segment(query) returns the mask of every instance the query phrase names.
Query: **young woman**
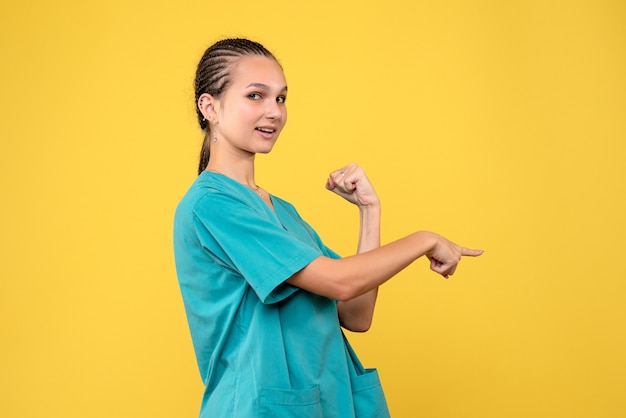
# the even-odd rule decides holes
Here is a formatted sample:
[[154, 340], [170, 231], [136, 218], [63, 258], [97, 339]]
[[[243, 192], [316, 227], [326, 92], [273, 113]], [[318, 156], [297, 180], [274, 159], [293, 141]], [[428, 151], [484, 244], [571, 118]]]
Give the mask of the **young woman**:
[[199, 175], [178, 205], [174, 223], [174, 246], [177, 272], [199, 367], [205, 388], [200, 417], [316, 417], [389, 417], [385, 399], [376, 370], [363, 368], [342, 332], [341, 327], [354, 331], [367, 331], [372, 320], [378, 287], [420, 256], [429, 257], [431, 269], [447, 278], [454, 273], [462, 256], [479, 256], [483, 251], [463, 248], [434, 233], [421, 231], [380, 247], [380, 201], [362, 167], [351, 164], [330, 173], [325, 187], [359, 207], [361, 223], [357, 254], [343, 258], [325, 246], [319, 236], [298, 214], [291, 204], [271, 194], [255, 182], [255, 154], [270, 152], [287, 120], [287, 84], [281, 67], [273, 55], [260, 44], [244, 39], [225, 39], [208, 48], [197, 67], [195, 90], [198, 118], [205, 135], [200, 158]]

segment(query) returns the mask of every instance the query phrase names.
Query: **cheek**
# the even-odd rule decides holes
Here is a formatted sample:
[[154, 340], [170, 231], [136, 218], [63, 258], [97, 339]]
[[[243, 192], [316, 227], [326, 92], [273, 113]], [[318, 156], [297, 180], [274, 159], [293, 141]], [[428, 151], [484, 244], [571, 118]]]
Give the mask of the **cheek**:
[[252, 103], [244, 103], [238, 110], [240, 117], [249, 120], [254, 121], [261, 117], [263, 113], [261, 106], [256, 106]]

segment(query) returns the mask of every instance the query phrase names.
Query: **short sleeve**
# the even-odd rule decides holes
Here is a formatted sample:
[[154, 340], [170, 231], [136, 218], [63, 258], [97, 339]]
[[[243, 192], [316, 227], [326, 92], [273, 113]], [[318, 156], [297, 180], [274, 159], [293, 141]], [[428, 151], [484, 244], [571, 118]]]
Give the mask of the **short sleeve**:
[[236, 196], [217, 191], [209, 193], [197, 200], [193, 210], [193, 222], [199, 239], [203, 246], [217, 257], [221, 263], [239, 274], [253, 289], [263, 303], [275, 303], [287, 297], [299, 289], [284, 282], [319, 256], [324, 255], [321, 249], [296, 237], [288, 232], [272, 214], [269, 208], [252, 205], [247, 201]]
[[321, 250], [323, 255], [335, 259], [339, 259], [343, 257], [325, 245], [322, 240], [318, 233], [302, 218], [293, 205], [281, 199], [275, 199], [278, 200], [282, 207], [288, 215], [293, 218], [305, 229], [307, 233], [311, 238], [317, 245]]

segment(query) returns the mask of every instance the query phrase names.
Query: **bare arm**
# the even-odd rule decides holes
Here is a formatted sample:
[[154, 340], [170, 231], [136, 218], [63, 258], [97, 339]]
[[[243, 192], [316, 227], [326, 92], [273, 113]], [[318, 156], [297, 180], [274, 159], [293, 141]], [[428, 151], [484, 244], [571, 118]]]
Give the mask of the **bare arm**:
[[[330, 174], [327, 184], [327, 188], [343, 197], [350, 202], [358, 206], [360, 221], [357, 254], [363, 253], [380, 247], [381, 208], [379, 199], [362, 168], [354, 164], [349, 165]], [[365, 332], [370, 328], [372, 321], [378, 293], [378, 286], [361, 295], [346, 301], [339, 301], [337, 306], [340, 323], [344, 328], [356, 332]]]
[[[342, 326], [347, 329], [354, 332], [363, 332], [368, 331], [372, 323], [378, 294], [378, 287], [347, 301], [339, 301], [337, 305], [339, 319]], [[375, 207], [360, 207], [360, 228], [359, 241], [357, 249], [357, 255], [380, 247], [380, 206]]]
[[478, 256], [482, 254], [483, 250], [472, 250], [459, 246], [437, 234], [425, 231], [419, 231], [373, 250], [340, 259], [332, 259], [321, 255], [304, 268], [287, 280], [290, 284], [324, 296], [342, 301], [347, 301], [374, 289], [388, 280], [421, 256], [428, 256], [432, 270], [446, 277], [453, 274], [462, 256]]
[[331, 174], [326, 187], [359, 207], [361, 224], [358, 250], [356, 255], [337, 260], [326, 257], [319, 257], [302, 270], [291, 277], [288, 282], [293, 285], [324, 296], [338, 300], [338, 307], [340, 322], [345, 328], [355, 331], [366, 331], [370, 326], [376, 301], [378, 286], [392, 277], [419, 257], [426, 255], [431, 260], [431, 269], [447, 278], [456, 271], [456, 267], [462, 256], [479, 256], [483, 251], [463, 248], [432, 232], [420, 231], [381, 247], [380, 246], [380, 202], [369, 181], [360, 167], [351, 164]]

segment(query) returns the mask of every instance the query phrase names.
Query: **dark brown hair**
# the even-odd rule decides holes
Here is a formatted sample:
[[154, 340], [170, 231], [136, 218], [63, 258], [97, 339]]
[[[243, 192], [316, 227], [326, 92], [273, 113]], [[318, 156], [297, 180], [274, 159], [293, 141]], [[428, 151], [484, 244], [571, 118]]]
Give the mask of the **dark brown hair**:
[[210, 156], [209, 148], [210, 142], [210, 127], [197, 105], [199, 97], [206, 93], [217, 99], [219, 99], [229, 86], [231, 82], [231, 71], [236, 60], [247, 55], [261, 55], [276, 60], [272, 53], [259, 43], [241, 38], [232, 38], [218, 41], [207, 49], [203, 55], [197, 67], [195, 81], [195, 101], [198, 120], [201, 129], [205, 131], [205, 136], [201, 150], [198, 171], [198, 175], [202, 173], [208, 164]]

